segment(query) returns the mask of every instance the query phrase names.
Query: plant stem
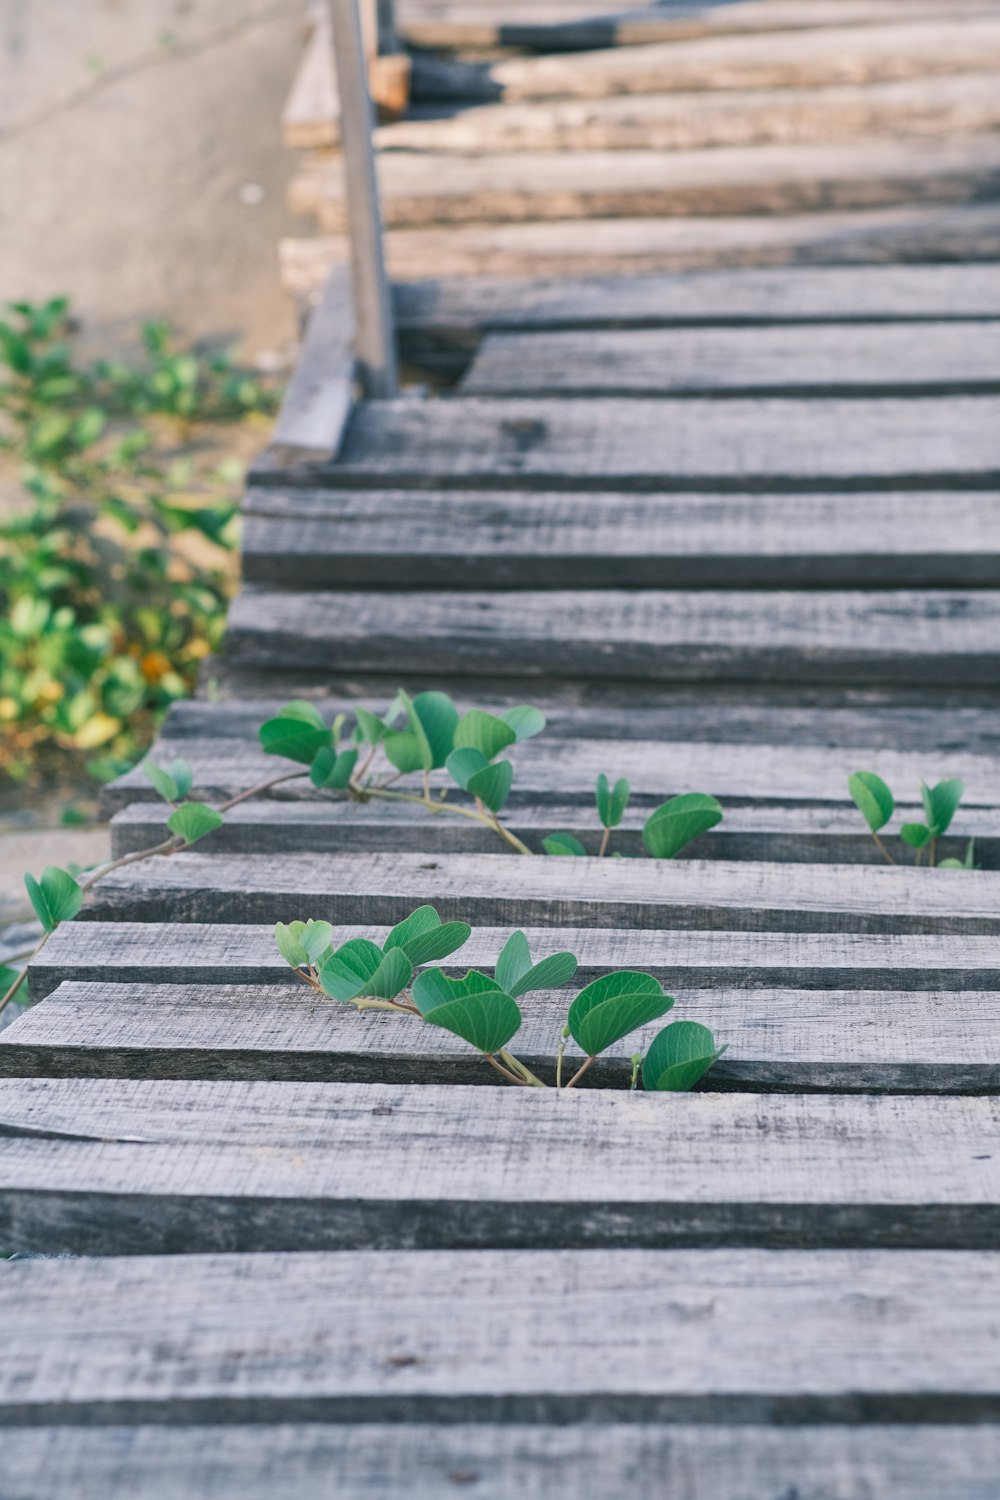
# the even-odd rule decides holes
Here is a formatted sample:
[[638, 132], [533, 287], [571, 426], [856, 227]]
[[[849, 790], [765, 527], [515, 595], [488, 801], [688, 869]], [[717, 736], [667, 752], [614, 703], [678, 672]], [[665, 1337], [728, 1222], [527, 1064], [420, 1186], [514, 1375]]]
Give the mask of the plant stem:
[[309, 776], [309, 771], [298, 771], [289, 773], [284, 773], [276, 777], [263, 781], [240, 793], [219, 806], [216, 810], [223, 814], [240, 803], [275, 786], [294, 779], [300, 779]]
[[872, 836], [874, 843], [889, 864], [894, 865], [897, 863], [885, 846], [878, 834], [873, 831]]
[[929, 866], [934, 867], [936, 863], [936, 853], [937, 839], [933, 837], [930, 841], [929, 850]]
[[573, 1087], [588, 1069], [594, 1060], [594, 1056], [589, 1056], [565, 1086], [568, 1089]]
[[186, 840], [176, 835], [172, 834], [170, 838], [157, 845], [128, 854], [97, 868], [86, 881], [80, 883], [80, 889], [85, 893], [89, 892], [96, 883], [112, 872], [127, 865], [161, 855], [169, 855], [186, 847]]
[[498, 1055], [509, 1068], [518, 1073], [525, 1082], [534, 1087], [544, 1088], [548, 1087], [521, 1062], [505, 1049], [501, 1049]]
[[564, 1028], [560, 1038], [557, 1054], [556, 1077], [556, 1089], [562, 1088], [562, 1078], [564, 1054], [568, 1039], [568, 1028]]
[[51, 935], [51, 931], [45, 931], [34, 948], [27, 956], [27, 960], [24, 967], [12, 983], [0, 1000], [0, 1014], [4, 1010], [10, 1001], [12, 1001], [28, 976], [28, 965], [42, 950]]
[[501, 823], [498, 817], [495, 813], [492, 817], [492, 825], [504, 840], [519, 854], [533, 856], [533, 851], [529, 848], [515, 835]]
[[521, 1086], [530, 1086], [524, 1079], [511, 1072], [497, 1061], [495, 1057], [490, 1054], [483, 1053], [485, 1060], [508, 1081]]
[[610, 827], [605, 827], [603, 833], [598, 853], [598, 857], [605, 857], [608, 848], [612, 831]]

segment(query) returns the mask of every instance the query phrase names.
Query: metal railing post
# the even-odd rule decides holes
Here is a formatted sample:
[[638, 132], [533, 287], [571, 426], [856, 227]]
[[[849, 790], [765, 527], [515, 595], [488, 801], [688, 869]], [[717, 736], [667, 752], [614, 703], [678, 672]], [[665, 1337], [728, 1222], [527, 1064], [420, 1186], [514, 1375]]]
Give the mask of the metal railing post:
[[386, 273], [372, 134], [374, 118], [367, 80], [367, 67], [357, 0], [330, 0], [332, 35], [341, 112], [340, 127], [357, 329], [356, 346], [359, 376], [366, 395], [377, 398], [390, 398], [399, 392], [391, 290]]

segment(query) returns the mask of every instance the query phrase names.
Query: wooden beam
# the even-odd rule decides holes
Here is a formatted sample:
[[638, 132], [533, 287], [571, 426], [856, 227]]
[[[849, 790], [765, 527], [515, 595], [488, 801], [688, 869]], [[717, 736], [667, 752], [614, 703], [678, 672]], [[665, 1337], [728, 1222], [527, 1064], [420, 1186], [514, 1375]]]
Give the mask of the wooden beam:
[[308, 318], [303, 342], [283, 399], [265, 464], [285, 462], [307, 464], [333, 461], [338, 454], [354, 402], [355, 360], [355, 324], [348, 269], [344, 266], [334, 267], [319, 301]]

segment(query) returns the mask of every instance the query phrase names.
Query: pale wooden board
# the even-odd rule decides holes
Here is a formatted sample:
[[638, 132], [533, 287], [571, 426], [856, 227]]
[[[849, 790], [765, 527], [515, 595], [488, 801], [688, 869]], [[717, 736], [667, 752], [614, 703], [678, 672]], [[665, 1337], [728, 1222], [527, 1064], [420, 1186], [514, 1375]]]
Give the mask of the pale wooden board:
[[[702, 790], [729, 801], [765, 803], [768, 811], [782, 805], [829, 803], [831, 812], [851, 809], [847, 777], [857, 769], [873, 770], [892, 786], [907, 819], [920, 803], [920, 779], [931, 782], [957, 775], [966, 782], [960, 828], [976, 828], [977, 816], [968, 809], [997, 807], [1000, 764], [995, 756], [967, 754], [956, 747], [900, 750], [824, 743], [781, 742], [780, 716], [776, 714], [772, 744], [714, 743], [710, 740], [642, 740], [636, 728], [630, 740], [627, 715], [619, 727], [620, 738], [539, 737], [503, 752], [516, 768], [514, 787], [522, 805], [576, 805], [592, 812], [595, 780], [602, 771], [612, 779], [629, 778], [634, 804], [650, 810], [669, 795]], [[256, 727], [265, 719], [263, 713], [239, 740], [213, 740], [210, 720], [200, 725], [201, 735], [167, 743], [149, 759], [161, 764], [179, 752], [193, 769], [192, 794], [204, 800], [223, 800], [270, 777], [296, 771], [295, 763], [264, 753], [257, 742]], [[140, 765], [114, 783], [107, 798], [107, 809], [117, 811], [137, 800], [163, 805]], [[273, 796], [328, 804], [344, 799], [313, 789], [304, 766], [299, 779], [275, 788]], [[433, 788], [453, 785], [446, 770], [432, 774]], [[403, 780], [402, 788], [420, 791], [420, 775]], [[383, 808], [373, 808], [373, 822], [382, 816]]]
[[[381, 150], [472, 153], [517, 151], [674, 150], [846, 139], [859, 135], [931, 135], [990, 130], [1000, 123], [999, 76], [986, 72], [856, 86], [797, 89], [754, 89], [707, 93], [679, 93], [531, 103], [478, 104], [443, 112], [440, 106], [415, 106], [406, 119], [378, 130], [375, 138]], [[316, 128], [314, 144], [325, 144]]]
[[353, 406], [355, 326], [348, 268], [339, 265], [332, 270], [325, 289], [309, 318], [298, 358], [287, 386], [272, 437], [272, 445], [301, 450], [304, 456], [328, 459], [336, 455]]
[[[617, 276], [716, 268], [996, 261], [1000, 255], [1000, 212], [994, 202], [968, 204], [910, 204], [887, 208], [843, 210], [786, 215], [593, 219], [501, 224], [453, 225], [444, 233], [436, 229], [396, 229], [386, 236], [387, 265], [394, 279], [413, 278]], [[282, 239], [279, 248], [283, 284], [294, 293], [310, 293], [323, 284], [333, 262], [346, 259], [346, 242], [339, 236]]]
[[293, 148], [306, 148], [335, 145], [340, 139], [340, 104], [327, 7], [322, 5], [305, 46], [281, 118], [281, 131], [284, 144]]
[[488, 1249], [705, 1246], [991, 1249], [1000, 1227], [1000, 1108], [996, 1099], [707, 1094], [687, 1096], [424, 1085], [198, 1081], [0, 1080], [0, 1237], [5, 1245], [54, 1253], [151, 1254], [257, 1251]]
[[[117, 982], [67, 981], [3, 1032], [0, 1042], [0, 1077], [280, 1080], [369, 1084], [507, 1085], [461, 1040], [409, 1016], [363, 1013], [321, 997], [261, 956], [256, 963], [268, 987], [235, 982], [252, 967], [262, 943], [244, 945], [226, 972], [219, 956], [235, 945], [203, 937], [199, 950], [162, 927], [164, 952], [157, 963], [137, 965], [134, 943], [120, 966], [105, 952], [101, 965]], [[917, 989], [873, 988], [881, 977], [873, 954], [848, 953], [845, 968], [836, 968], [847, 938], [837, 934], [834, 955], [806, 952], [814, 966], [795, 967], [792, 935], [757, 934], [775, 939], [770, 953], [759, 940], [748, 960], [773, 966], [739, 969], [740, 934], [716, 935], [714, 970], [708, 935], [698, 935], [698, 963], [684, 971], [684, 944], [642, 968], [659, 976], [678, 1001], [667, 1019], [695, 1020], [709, 1027], [726, 1050], [701, 1088], [866, 1093], [997, 1094], [1000, 1090], [996, 1043], [1000, 1001], [997, 989], [950, 988], [984, 978], [996, 985], [988, 956], [980, 970], [936, 967], [921, 976], [909, 954], [903, 976], [888, 983], [918, 985]], [[554, 1078], [557, 1044], [575, 987], [527, 996], [515, 1053], [549, 1083]], [[655, 1023], [615, 1044], [593, 1064], [581, 1085], [627, 1089], [633, 1052], [645, 1049], [663, 1023]], [[647, 933], [615, 944], [620, 961], [635, 967], [652, 945]], [[791, 981], [823, 988], [764, 987], [781, 977], [781, 958]], [[468, 956], [444, 966], [463, 973], [483, 939], [475, 939]], [[539, 953], [554, 951], [555, 933], [534, 944]], [[581, 967], [574, 985], [581, 987], [593, 970]], [[127, 984], [130, 962], [145, 977]], [[575, 932], [566, 940], [583, 949], [586, 936]], [[74, 973], [74, 964], [58, 957], [48, 961]], [[844, 977], [858, 988], [828, 988]], [[149, 983], [156, 974], [180, 983]], [[566, 1059], [581, 1060], [570, 1041]], [[209, 984], [191, 982], [200, 968]], [[926, 954], [928, 939], [912, 939]]]
[[[994, 937], [904, 934], [672, 931], [529, 928], [525, 929], [533, 955], [569, 950], [578, 957], [577, 980], [582, 986], [613, 968], [634, 967], [653, 974], [671, 994], [682, 995], [685, 1007], [725, 992], [726, 1015], [712, 1022], [732, 1029], [743, 1004], [751, 1025], [767, 1027], [773, 1000], [734, 1000], [739, 992], [791, 991], [807, 1013], [818, 1001], [806, 991], [887, 993], [875, 1004], [890, 1006], [895, 992], [949, 994], [949, 1006], [964, 1006], [957, 993], [1000, 990], [1000, 949]], [[139, 1046], [139, 1032], [123, 1036], [107, 1007], [109, 985], [145, 986], [142, 999], [135, 990], [112, 992], [137, 1023], [143, 1005], [156, 1006], [159, 1025], [175, 1002], [181, 1008], [201, 1003], [205, 996], [189, 986], [288, 985], [290, 972], [276, 949], [272, 925], [87, 921], [62, 925], [30, 968], [31, 999], [42, 1000], [62, 983], [73, 983], [56, 1004], [31, 1011], [17, 1030], [4, 1034], [12, 1046], [53, 1044], [73, 1024], [73, 1046]], [[448, 967], [459, 973], [470, 967], [492, 969], [510, 928], [478, 927]], [[389, 928], [357, 923], [333, 928], [337, 944], [357, 935], [383, 942]], [[258, 992], [238, 1020], [255, 1034], [256, 1019], [271, 1002]], [[272, 1034], [262, 1021], [261, 1042], [275, 1056], [289, 1036], [280, 1027]], [[931, 1003], [924, 1014], [928, 1026], [944, 1026], [949, 1011]], [[166, 1033], [166, 1041], [194, 1042], [181, 1020]], [[819, 1002], [833, 1008], [853, 1002], [829, 993]], [[299, 992], [298, 1014], [309, 1017], [310, 994]], [[3, 1066], [16, 1071], [11, 1052], [0, 1048]], [[978, 993], [968, 1003], [976, 1013], [987, 1004]], [[716, 1068], [727, 1070], [733, 1062], [732, 1049]]]
[[[379, 594], [357, 592], [292, 594], [248, 588], [234, 601], [230, 614], [225, 648], [230, 662], [257, 667], [319, 669], [334, 661], [341, 671], [391, 671], [396, 681], [413, 671], [623, 680], [774, 682], [976, 686], [995, 684], [1000, 668], [1000, 595], [996, 590], [865, 592], [664, 591], [434, 592]], [[604, 430], [611, 443], [628, 435]]]
[[968, 875], [897, 868], [712, 861], [621, 861], [586, 858], [535, 859], [503, 854], [425, 856], [418, 853], [266, 856], [215, 856], [190, 852], [133, 864], [105, 876], [92, 892], [82, 914], [92, 919], [146, 921], [287, 922], [308, 916], [353, 923], [398, 922], [420, 904], [434, 903], [443, 918], [493, 924], [775, 931], [992, 934], [1000, 932], [1000, 873], [983, 871]]
[[[253, 486], [244, 501], [243, 579], [252, 584], [288, 588], [462, 588], [739, 587], [984, 586], [1000, 580], [1000, 501], [995, 494], [972, 492], [725, 495], [509, 493], [272, 489]], [[810, 377], [801, 365], [786, 373], [779, 348], [730, 372], [721, 361], [723, 344], [734, 344], [730, 333], [713, 344], [712, 333], [674, 330], [642, 339], [635, 362], [562, 365], [551, 351], [615, 335], [490, 335], [471, 376], [471, 385], [542, 386], [541, 368], [569, 385], [682, 385], [685, 347], [695, 344], [687, 380], [745, 383], [755, 377], [799, 384]], [[869, 366], [834, 364], [825, 376], [841, 386], [879, 377]], [[539, 364], [521, 364], [519, 345], [542, 346]], [[929, 378], [911, 350], [906, 366], [914, 383]], [[745, 329], [741, 336], [766, 348], [768, 329]], [[649, 359], [649, 350], [663, 338], [663, 358]], [[870, 325], [865, 333], [895, 333], [893, 326]], [[1000, 373], [999, 328], [991, 337]], [[956, 342], [964, 325], [954, 324]]]
[[[963, 203], [991, 196], [1000, 164], [1000, 144], [989, 133], [950, 140], [922, 137], [887, 141], [874, 136], [845, 143], [780, 144], [684, 151], [513, 152], [467, 156], [444, 153], [384, 153], [379, 160], [379, 184], [386, 228], [416, 228], [448, 224], [606, 218], [800, 213], [811, 210], [869, 208], [913, 201]], [[324, 232], [343, 233], [348, 221], [339, 159], [307, 158], [289, 185], [289, 206], [294, 213], [314, 214]]]
[[659, 1485], [675, 1500], [753, 1500], [801, 1491], [812, 1500], [857, 1500], [860, 1494], [927, 1500], [995, 1500], [995, 1475], [1000, 1465], [1000, 1434], [994, 1426], [810, 1426], [791, 1428], [703, 1425], [588, 1424], [570, 1427], [405, 1424], [397, 1426], [311, 1423], [296, 1425], [7, 1429], [3, 1441], [5, 1477], [15, 1496], [37, 1500], [167, 1500], [270, 1500], [289, 1494], [307, 1500], [435, 1500], [469, 1486], [478, 1500], [579, 1500], [620, 1500], [623, 1491]]
[[975, 323], [931, 323], [840, 326], [808, 325], [789, 328], [686, 329], [488, 334], [459, 388], [464, 395], [719, 395], [944, 394], [994, 392], [1000, 387], [1000, 329], [991, 321]]
[[136, 1257], [0, 1264], [0, 1310], [6, 1343], [0, 1378], [0, 1420], [3, 1424], [318, 1420], [609, 1421], [994, 1421], [1000, 1413], [995, 1310], [1000, 1287], [1000, 1256], [987, 1252], [694, 1250], [512, 1251]]
[[343, 447], [343, 461], [329, 470], [323, 481], [349, 485], [467, 485], [483, 480], [496, 487], [610, 488], [617, 484], [645, 489], [732, 488], [831, 488], [995, 486], [1000, 482], [1000, 399], [987, 396], [810, 401], [765, 398], [728, 400], [608, 399], [595, 422], [595, 407], [585, 399], [458, 398], [424, 403], [408, 400], [369, 403], [357, 409]]

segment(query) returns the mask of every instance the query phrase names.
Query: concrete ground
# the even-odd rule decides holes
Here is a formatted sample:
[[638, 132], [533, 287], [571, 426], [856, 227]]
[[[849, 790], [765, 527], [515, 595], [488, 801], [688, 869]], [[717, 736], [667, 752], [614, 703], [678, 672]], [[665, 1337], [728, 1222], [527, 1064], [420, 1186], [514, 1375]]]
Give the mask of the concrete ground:
[[141, 320], [164, 316], [190, 337], [238, 337], [247, 356], [285, 352], [296, 336], [292, 306], [278, 284], [277, 241], [297, 226], [285, 208], [285, 186], [294, 158], [280, 143], [279, 118], [303, 42], [304, 0], [4, 0], [0, 0], [0, 301], [70, 293], [92, 349], [128, 347]]

